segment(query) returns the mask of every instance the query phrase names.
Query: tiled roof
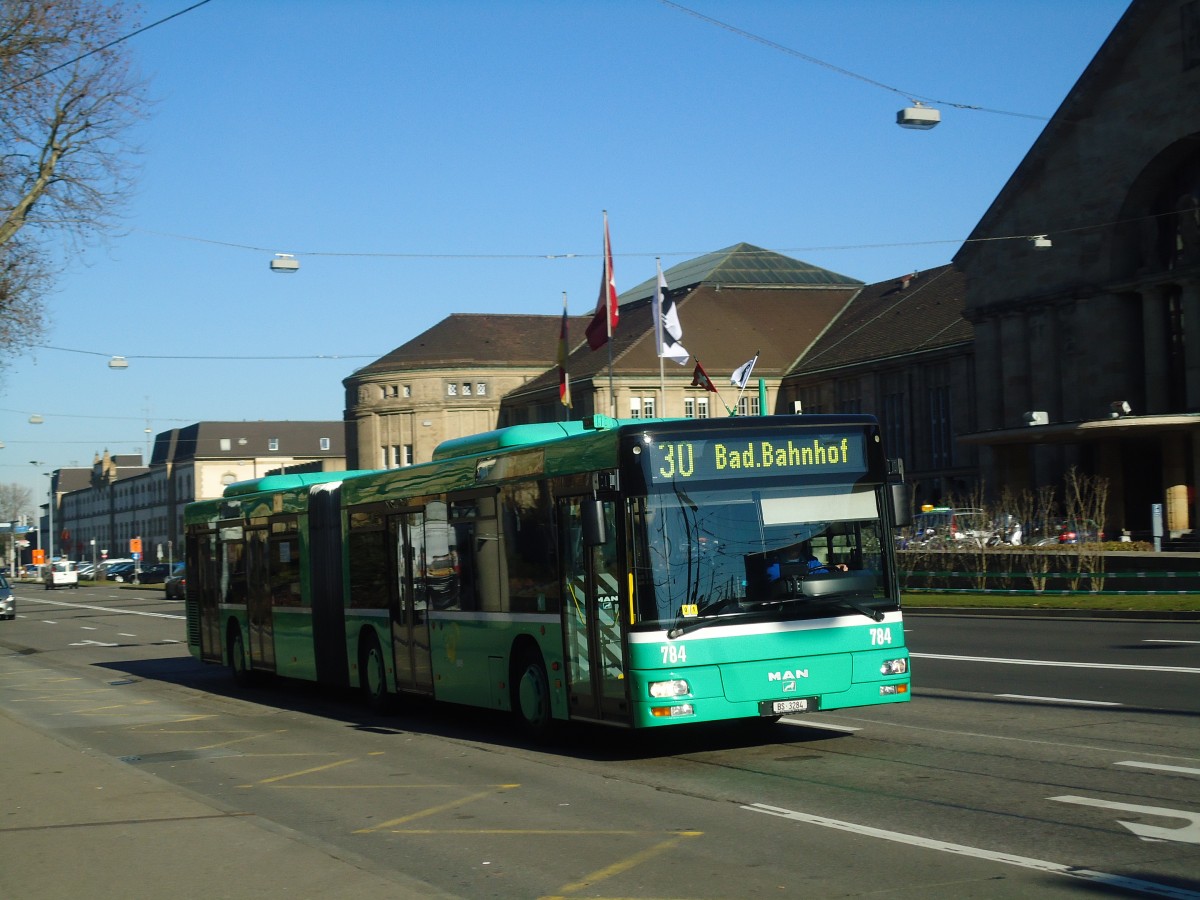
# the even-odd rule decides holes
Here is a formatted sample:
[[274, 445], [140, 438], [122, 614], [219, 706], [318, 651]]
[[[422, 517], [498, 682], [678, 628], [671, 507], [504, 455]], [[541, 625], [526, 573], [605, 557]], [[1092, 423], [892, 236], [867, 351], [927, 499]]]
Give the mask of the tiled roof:
[[866, 286], [794, 368], [794, 373], [807, 373], [949, 346], [973, 340], [973, 328], [963, 317], [966, 278], [953, 264]]
[[[743, 242], [690, 260], [665, 270], [664, 276], [670, 289], [677, 289], [705, 285], [728, 287], [818, 288], [857, 286], [864, 284], [859, 280], [817, 267], [799, 260]], [[653, 296], [657, 281], [655, 276], [622, 293], [618, 301], [623, 305]]]
[[[157, 436], [151, 465], [194, 459], [268, 457], [336, 458], [345, 456], [344, 424], [340, 421], [285, 421], [268, 421], [200, 422], [161, 433]], [[329, 439], [329, 450], [320, 450], [321, 438]], [[278, 439], [276, 451], [268, 448], [270, 439]], [[223, 449], [221, 440], [229, 440], [229, 449]]]
[[[672, 292], [683, 331], [681, 342], [692, 356], [685, 367], [671, 360], [664, 360], [664, 376], [690, 380], [697, 360], [718, 387], [723, 388], [732, 372], [759, 352], [755, 373], [780, 378], [855, 294], [856, 288], [794, 289], [732, 288], [704, 285], [689, 291]], [[613, 368], [622, 375], [658, 375], [659, 361], [656, 353], [651, 300], [642, 300], [621, 306], [619, 325], [613, 337]], [[582, 339], [587, 319], [571, 322], [572, 351], [567, 362], [570, 380], [605, 377], [609, 356], [607, 347], [592, 351]], [[552, 368], [509, 395], [514, 397], [557, 385], [557, 368]]]
[[386, 355], [353, 373], [351, 380], [373, 372], [390, 372], [409, 369], [496, 365], [514, 367], [546, 365], [553, 361], [558, 338], [561, 315], [473, 314], [454, 313]]

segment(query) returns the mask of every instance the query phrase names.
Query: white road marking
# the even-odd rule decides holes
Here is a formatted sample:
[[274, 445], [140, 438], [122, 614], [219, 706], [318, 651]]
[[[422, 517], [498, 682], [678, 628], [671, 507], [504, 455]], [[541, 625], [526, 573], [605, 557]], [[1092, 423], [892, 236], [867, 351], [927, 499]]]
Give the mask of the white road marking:
[[1099, 701], [1064, 698], [1044, 697], [1031, 695], [1009, 694], [997, 694], [993, 695], [1000, 698], [1028, 700], [1053, 703], [1057, 703], [1077, 705], [1118, 707], [1124, 704], [1110, 701]]
[[1158, 771], [1193, 775], [1200, 776], [1200, 768], [1185, 767], [1136, 761], [1119, 761], [1113, 765], [1148, 769]]
[[1117, 811], [1135, 813], [1172, 819], [1183, 819], [1187, 824], [1175, 828], [1147, 825], [1141, 823], [1116, 820], [1120, 824], [1144, 840], [1153, 841], [1173, 841], [1200, 845], [1200, 814], [1166, 808], [1113, 802], [1092, 798], [1067, 795], [1047, 798], [1052, 801], [1089, 806]]
[[[95, 610], [112, 613], [183, 620], [186, 615], [171, 614], [93, 605], [49, 600], [38, 600], [31, 603], [44, 603], [63, 607]], [[50, 624], [58, 624], [47, 620], [43, 620]]]
[[70, 646], [90, 646], [113, 647], [120, 646], [115, 643], [109, 643], [90, 640], [83, 640], [85, 641], [71, 643]]
[[852, 823], [761, 804], [752, 804], [741, 808], [803, 823], [825, 827], [904, 844], [1080, 879], [1094, 883], [1136, 891], [1145, 894], [1177, 900], [1200, 900], [1200, 893], [1157, 883], [1087, 869], [1083, 869], [1049, 861], [981, 849]]
[[1113, 671], [1140, 671], [1168, 673], [1200, 674], [1200, 668], [1097, 663], [1090, 663], [1044, 660], [1036, 660], [1009, 658], [994, 658], [940, 654], [910, 653], [912, 658], [990, 663], [1014, 665], [1095, 669]]

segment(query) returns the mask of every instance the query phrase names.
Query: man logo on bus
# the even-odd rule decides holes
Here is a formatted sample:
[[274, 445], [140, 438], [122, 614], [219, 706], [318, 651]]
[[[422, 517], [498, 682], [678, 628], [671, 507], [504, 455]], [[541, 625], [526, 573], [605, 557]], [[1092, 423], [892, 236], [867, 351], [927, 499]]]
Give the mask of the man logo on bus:
[[809, 669], [798, 669], [794, 671], [788, 670], [780, 672], [768, 672], [768, 682], [785, 681], [794, 681], [800, 678], [809, 678]]

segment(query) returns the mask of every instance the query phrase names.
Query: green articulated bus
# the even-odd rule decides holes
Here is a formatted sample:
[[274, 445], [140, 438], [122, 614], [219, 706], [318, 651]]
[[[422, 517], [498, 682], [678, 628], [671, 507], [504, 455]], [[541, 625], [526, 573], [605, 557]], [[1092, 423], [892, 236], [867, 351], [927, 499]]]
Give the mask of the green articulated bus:
[[638, 728], [739, 718], [773, 720], [787, 714], [907, 701], [910, 684], [892, 532], [908, 516], [907, 493], [873, 417], [805, 415], [686, 420], [618, 420], [597, 416], [580, 421], [518, 426], [442, 443], [431, 462], [393, 470], [272, 476], [228, 486], [221, 499], [195, 502], [186, 508], [188, 644], [198, 660], [229, 666], [240, 684], [263, 672], [360, 689], [374, 706], [411, 694], [512, 713], [533, 733], [545, 733], [558, 721], [575, 720]]

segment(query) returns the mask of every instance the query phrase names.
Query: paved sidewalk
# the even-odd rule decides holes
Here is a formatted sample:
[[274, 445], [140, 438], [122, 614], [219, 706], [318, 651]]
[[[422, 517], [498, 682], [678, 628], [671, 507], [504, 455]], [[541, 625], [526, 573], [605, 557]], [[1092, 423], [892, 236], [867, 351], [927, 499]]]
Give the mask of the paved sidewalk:
[[62, 743], [0, 710], [0, 898], [49, 900], [122, 900], [194, 898], [206, 900], [293, 897], [418, 898], [447, 897], [433, 888], [395, 873], [372, 871], [368, 864], [346, 859], [292, 831], [249, 814], [219, 808], [134, 767]]

